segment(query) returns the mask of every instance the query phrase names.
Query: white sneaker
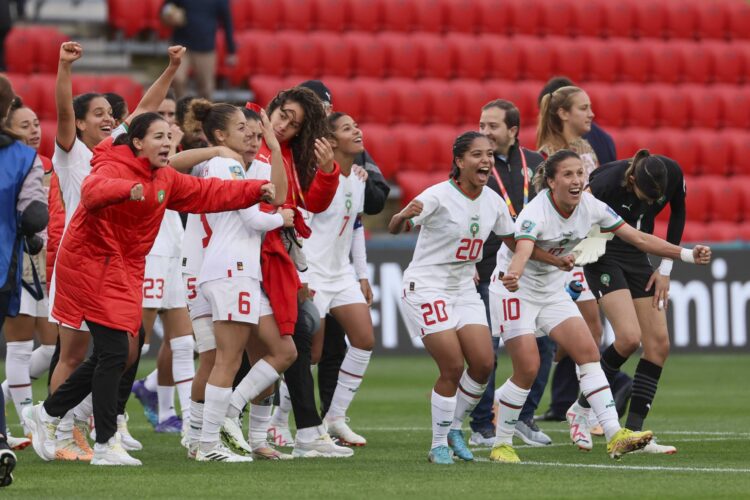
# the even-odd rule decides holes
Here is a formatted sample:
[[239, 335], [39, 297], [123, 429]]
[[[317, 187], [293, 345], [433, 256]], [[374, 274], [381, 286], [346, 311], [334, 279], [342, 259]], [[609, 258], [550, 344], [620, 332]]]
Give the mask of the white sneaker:
[[46, 461], [50, 461], [55, 459], [55, 446], [57, 425], [60, 419], [55, 418], [48, 422], [42, 418], [41, 411], [43, 411], [42, 402], [34, 406], [26, 407], [23, 411], [24, 424], [30, 431], [33, 448], [39, 457]]
[[267, 438], [269, 442], [278, 447], [290, 447], [294, 445], [294, 439], [288, 426], [286, 427], [272, 424], [267, 431]]
[[13, 436], [8, 433], [6, 436], [7, 442], [12, 451], [17, 451], [22, 450], [32, 444], [31, 440], [25, 437], [17, 437]]
[[94, 448], [94, 454], [91, 463], [92, 465], [103, 466], [138, 466], [142, 465], [141, 461], [129, 455], [123, 447], [121, 443], [119, 434], [115, 434], [106, 444], [95, 443]]
[[234, 418], [226, 417], [220, 431], [220, 434], [222, 441], [228, 449], [237, 454], [244, 456], [248, 456], [252, 455], [253, 450], [244, 438], [239, 418]]
[[117, 416], [117, 432], [120, 436], [122, 447], [127, 451], [138, 451], [143, 449], [143, 445], [130, 434], [127, 424], [129, 418], [127, 414]]
[[362, 436], [355, 433], [348, 425], [348, 417], [336, 417], [334, 418], [328, 418], [324, 419], [328, 433], [333, 438], [338, 438], [339, 442], [342, 444], [350, 446], [365, 446], [367, 443], [366, 439]]
[[266, 442], [265, 442], [252, 446], [253, 451], [252, 455], [254, 459], [265, 460], [290, 460], [294, 458], [293, 455], [280, 452], [271, 446]]
[[213, 461], [234, 463], [247, 462], [253, 462], [252, 458], [248, 456], [242, 456], [233, 452], [222, 443], [218, 442], [215, 446], [208, 451], [205, 451], [199, 446], [195, 459], [200, 462], [204, 462]]
[[591, 451], [593, 447], [593, 443], [588, 423], [590, 408], [583, 408], [577, 401], [566, 411], [566, 418], [570, 428], [570, 437], [574, 444], [580, 449], [584, 451]]
[[187, 451], [187, 455], [188, 459], [195, 460], [196, 460], [197, 453], [199, 448], [199, 443], [197, 442], [188, 442], [187, 447], [186, 445]]
[[336, 445], [328, 433], [322, 435], [313, 441], [309, 442], [303, 442], [296, 440], [294, 444], [294, 448], [292, 454], [294, 457], [305, 458], [314, 458], [318, 457], [335, 458], [351, 457], [354, 453], [353, 449], [346, 447]]
[[657, 443], [655, 438], [651, 438], [653, 439], [643, 448], [634, 453], [660, 454], [672, 455], [677, 453], [676, 447], [668, 445], [661, 445]]
[[469, 441], [470, 444], [474, 446], [484, 446], [493, 447], [495, 440], [495, 434], [494, 429], [490, 432], [488, 431], [480, 432], [472, 432]]

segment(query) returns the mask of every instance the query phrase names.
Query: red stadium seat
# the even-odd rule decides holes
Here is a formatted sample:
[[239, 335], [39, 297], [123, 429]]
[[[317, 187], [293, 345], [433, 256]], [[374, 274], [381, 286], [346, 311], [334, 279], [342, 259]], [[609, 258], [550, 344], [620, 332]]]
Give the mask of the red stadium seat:
[[615, 2], [605, 1], [602, 3], [604, 15], [603, 23], [604, 21], [605, 32], [608, 37], [632, 37], [636, 23], [636, 15], [632, 2]]
[[73, 74], [72, 77], [72, 88], [74, 97], [81, 94], [93, 92], [98, 93], [103, 92], [100, 83], [100, 77], [97, 75]]
[[37, 72], [44, 73], [56, 73], [58, 67], [60, 46], [65, 42], [71, 39], [70, 37], [54, 28], [46, 27], [36, 27], [32, 33], [36, 40], [35, 56], [36, 62], [35, 66]]
[[432, 128], [421, 128], [409, 125], [400, 125], [391, 129], [391, 133], [402, 138], [402, 164], [401, 168], [415, 171], [426, 172], [430, 172], [433, 167], [436, 152], [433, 145], [432, 138], [429, 133]]
[[536, 127], [521, 127], [518, 138], [519, 142], [522, 146], [533, 150], [537, 150], [536, 139]]
[[713, 81], [714, 68], [713, 51], [701, 43], [686, 43], [681, 45], [686, 63], [684, 67], [684, 78], [686, 82], [692, 82], [704, 84], [709, 83]]
[[687, 219], [690, 221], [707, 222], [713, 210], [711, 193], [708, 187], [697, 178], [686, 177], [685, 181], [687, 186], [686, 197], [686, 205]]
[[485, 78], [489, 65], [489, 55], [490, 51], [487, 45], [479, 42], [478, 38], [470, 35], [454, 35], [448, 37], [448, 42], [451, 48], [453, 59], [455, 65], [457, 78], [472, 79], [480, 80]]
[[699, 1], [694, 3], [697, 10], [697, 36], [701, 39], [724, 39], [728, 32], [728, 26], [727, 11], [728, 3]]
[[616, 44], [607, 40], [591, 39], [586, 39], [582, 46], [582, 50], [588, 53], [587, 59], [589, 59], [587, 80], [599, 82], [613, 82], [618, 80], [620, 75], [620, 54]]
[[[250, 0], [232, 0], [230, 4], [233, 27], [235, 33], [246, 30], [251, 29], [252, 27], [252, 4]], [[161, 0], [148, 0], [151, 4], [150, 9], [151, 10], [155, 7], [160, 11], [165, 2]], [[159, 27], [155, 27], [152, 23], [151, 29], [155, 30]], [[151, 21], [153, 24], [153, 15], [151, 15]]]
[[667, 35], [671, 38], [693, 38], [695, 35], [697, 19], [697, 14], [694, 3], [689, 1], [677, 1], [675, 2], [666, 2], [667, 16]]
[[266, 36], [265, 32], [251, 31], [246, 31], [235, 34], [236, 56], [236, 63], [233, 67], [224, 65], [225, 55], [225, 37], [223, 33], [217, 33], [217, 54], [218, 63], [217, 65], [220, 69], [220, 75], [225, 76], [233, 86], [239, 86], [255, 73], [256, 46], [254, 39], [260, 35]]
[[257, 0], [247, 0], [250, 4], [249, 9], [252, 27], [256, 29], [273, 31], [277, 29], [281, 26], [283, 18], [283, 4], [279, 1]]
[[400, 134], [395, 134], [393, 128], [375, 125], [365, 125], [361, 127], [363, 135], [363, 141], [366, 149], [376, 162], [384, 176], [388, 179], [393, 179], [396, 173], [400, 170], [403, 156]]
[[386, 81], [393, 91], [396, 102], [396, 123], [424, 124], [429, 116], [429, 101], [425, 93], [420, 87], [419, 83], [409, 80], [396, 79], [394, 80]]
[[458, 123], [470, 123], [474, 124], [472, 129], [476, 129], [478, 125], [482, 107], [494, 98], [487, 92], [487, 88], [478, 81], [466, 80], [454, 80], [452, 83], [463, 103], [463, 115]]
[[558, 0], [554, 1], [544, 1], [541, 5], [541, 31], [547, 35], [568, 36], [575, 35], [576, 32], [574, 20], [575, 13], [573, 7], [574, 0]]
[[283, 23], [284, 28], [289, 30], [304, 31], [312, 30], [315, 25], [313, 5], [314, 0], [273, 0], [282, 3]]
[[645, 37], [658, 38], [662, 37], [665, 30], [666, 20], [666, 9], [663, 1], [657, 0], [640, 0], [632, 3], [635, 11], [635, 35], [638, 37]]
[[410, 171], [398, 172], [397, 180], [402, 192], [401, 202], [403, 207], [426, 189], [434, 185], [447, 180], [448, 176], [441, 173], [430, 173]]
[[605, 23], [605, 17], [603, 5], [604, 1], [599, 0], [584, 1], [576, 1], [572, 3], [572, 11], [574, 31], [578, 36], [595, 37], [601, 36], [604, 31]]
[[711, 52], [714, 63], [714, 78], [717, 83], [737, 84], [744, 80], [747, 64], [741, 45], [737, 43], [729, 43], [722, 41], [712, 41], [701, 42], [705, 48]]
[[598, 124], [606, 126], [620, 127], [624, 125], [627, 111], [625, 107], [625, 103], [622, 95], [618, 92], [613, 91], [612, 86], [601, 84], [591, 84], [586, 86], [585, 90], [592, 102], [592, 110], [596, 116], [595, 120]]
[[738, 233], [738, 237], [741, 241], [746, 242], [750, 241], [750, 223], [745, 222], [737, 225]]
[[658, 132], [658, 130], [639, 128], [631, 128], [627, 130], [631, 137], [633, 145], [635, 149], [630, 155], [626, 155], [622, 152], [619, 152], [619, 144], [618, 147], [618, 157], [632, 157], [636, 150], [647, 149], [653, 154], [659, 154], [669, 156], [669, 152], [665, 140], [664, 134]]
[[507, 34], [510, 23], [510, 11], [508, 2], [504, 0], [477, 0], [477, 14], [479, 17], [479, 32], [484, 36], [491, 34]]
[[429, 33], [440, 33], [444, 30], [445, 16], [445, 9], [444, 0], [424, 0], [417, 2], [413, 2], [414, 28], [416, 32]]
[[276, 39], [282, 42], [286, 48], [288, 72], [291, 74], [300, 75], [310, 78], [319, 76], [321, 67], [321, 58], [320, 48], [315, 38], [310, 36], [304, 32], [295, 32], [284, 31], [276, 33]]
[[704, 176], [699, 177], [699, 182], [705, 185], [712, 197], [712, 206], [713, 210], [711, 216], [711, 221], [739, 222], [743, 215], [743, 200], [744, 194], [740, 186], [735, 183], [730, 179], [724, 177], [708, 176]]
[[685, 175], [697, 175], [700, 173], [699, 154], [699, 148], [695, 138], [696, 134], [689, 131], [665, 129], [658, 129], [655, 133], [662, 138], [662, 141], [668, 151], [665, 155], [673, 159], [679, 164]]
[[20, 74], [4, 73], [4, 75], [10, 82], [16, 95], [20, 97], [26, 106], [39, 113], [38, 109], [40, 104], [41, 98], [40, 92], [37, 92], [37, 88], [31, 83], [32, 75]]
[[56, 120], [57, 116], [55, 97], [55, 91], [54, 93], [56, 79], [55, 75], [47, 74], [39, 74], [29, 77], [28, 82], [30, 86], [30, 92], [33, 92], [36, 96], [38, 108], [34, 109], [40, 120]]
[[732, 152], [732, 162], [733, 166], [732, 173], [739, 175], [750, 175], [750, 135], [744, 131], [735, 131], [727, 134], [727, 138], [731, 144]]
[[453, 159], [452, 152], [452, 146], [458, 134], [455, 128], [451, 127], [437, 126], [429, 127], [428, 134], [432, 141], [432, 146], [434, 154], [434, 161], [432, 170], [435, 172], [441, 172], [446, 180], [450, 172]]
[[712, 175], [728, 175], [732, 170], [732, 144], [730, 138], [730, 134], [708, 130], [704, 130], [694, 134], [694, 138], [699, 149], [699, 155], [701, 164], [701, 168], [704, 173]]
[[378, 38], [366, 33], [349, 33], [345, 35], [347, 43], [352, 46], [354, 55], [354, 67], [356, 76], [381, 78], [384, 76], [386, 65], [386, 53], [385, 48]]
[[423, 60], [423, 74], [425, 78], [447, 79], [452, 78], [454, 73], [454, 69], [450, 47], [447, 41], [444, 37], [431, 34], [417, 34], [412, 36], [414, 41], [421, 49]]
[[[732, 178], [733, 184], [741, 193], [742, 197], [742, 209], [741, 220], [745, 222], [746, 227], [750, 221], [750, 176], [736, 176]], [[745, 239], [750, 240], [750, 237]]]
[[23, 74], [30, 74], [34, 72], [36, 55], [34, 53], [36, 45], [36, 41], [31, 30], [23, 28], [13, 28], [7, 36], [4, 42], [4, 53], [6, 66], [9, 72]]
[[354, 53], [350, 44], [337, 33], [322, 32], [318, 32], [311, 35], [319, 47], [320, 54], [321, 74], [327, 76], [346, 77], [350, 77], [354, 70]]
[[346, 113], [354, 118], [358, 123], [362, 118], [362, 93], [359, 87], [355, 84], [356, 80], [351, 80], [347, 78], [331, 78], [325, 77], [324, 82], [329, 88], [332, 94], [334, 111], [338, 111]]
[[744, 129], [750, 127], [750, 96], [744, 88], [732, 85], [730, 86], [717, 85], [713, 87], [714, 92], [720, 97], [723, 109], [724, 126], [727, 127]]
[[546, 39], [553, 48], [554, 58], [556, 62], [555, 73], [566, 76], [575, 82], [583, 81], [588, 73], [589, 59], [589, 52], [585, 49], [586, 41], [577, 40], [559, 37], [548, 37]]
[[706, 232], [703, 240], [714, 242], [731, 242], [739, 239], [738, 224], [733, 222], [716, 221], [712, 221], [705, 226]]
[[[617, 44], [620, 56], [621, 72], [623, 81], [627, 81], [641, 83], [648, 81], [652, 74], [652, 56], [650, 51], [646, 50], [646, 44], [649, 42], [627, 41], [618, 41]], [[617, 2], [613, 5], [621, 5], [623, 2]]]
[[536, 35], [540, 33], [542, 18], [542, 0], [507, 0], [509, 17], [509, 25], [513, 33], [517, 34], [532, 35]]
[[375, 38], [384, 46], [386, 56], [387, 72], [389, 76], [414, 79], [421, 75], [422, 67], [422, 53], [420, 45], [415, 42], [411, 36], [405, 34], [384, 32]]
[[358, 31], [380, 31], [382, 23], [382, 0], [352, 0], [350, 3], [350, 15], [351, 29]]
[[709, 224], [688, 220], [687, 219], [683, 232], [682, 242], [689, 243], [700, 243], [704, 242], [708, 233], [708, 228]]
[[739, 1], [730, 3], [727, 7], [728, 11], [728, 25], [730, 38], [734, 40], [741, 40], [750, 38], [750, 5], [746, 2]]
[[383, 124], [387, 125], [395, 122], [395, 118], [397, 114], [396, 101], [393, 91], [389, 86], [383, 85], [381, 80], [373, 79], [357, 79], [357, 84], [362, 92], [362, 117], [359, 119], [363, 122]]
[[446, 13], [445, 24], [445, 28], [448, 33], [476, 33], [479, 22], [478, 16], [479, 12], [476, 0], [444, 0]]
[[254, 61], [252, 65], [254, 70], [254, 74], [266, 76], [274, 76], [281, 77], [287, 74], [289, 62], [287, 50], [287, 44], [282, 40], [280, 36], [276, 36], [263, 32], [256, 32], [254, 37], [248, 41], [253, 45]]
[[646, 86], [630, 84], [626, 84], [618, 87], [616, 90], [623, 98], [626, 116], [626, 125], [633, 127], [640, 127], [651, 128], [656, 127], [658, 122], [657, 107], [658, 100], [654, 94], [650, 92], [650, 88]]
[[698, 85], [693, 86], [683, 86], [682, 91], [686, 93], [690, 102], [692, 127], [700, 127], [712, 129], [719, 128], [723, 122], [721, 97], [716, 93], [709, 91], [704, 86]]
[[520, 44], [524, 70], [525, 79], [546, 81], [554, 75], [554, 54], [553, 49], [548, 42], [544, 39], [533, 37], [517, 37], [517, 40]]
[[130, 111], [135, 110], [143, 94], [143, 89], [141, 85], [128, 76], [122, 75], [102, 75], [98, 82], [100, 92], [113, 92], [123, 97], [127, 104]]
[[681, 128], [687, 127], [690, 119], [688, 98], [685, 93], [674, 87], [665, 85], [653, 85], [651, 88], [659, 103], [658, 107], [661, 126]]
[[339, 34], [343, 32], [348, 28], [349, 20], [349, 10], [350, 2], [346, 0], [314, 0], [313, 5], [314, 12], [313, 14], [316, 21], [316, 26], [318, 30], [331, 31]]
[[108, 0], [109, 10], [109, 24], [116, 30], [120, 31], [125, 38], [132, 38], [143, 30], [148, 28], [148, 12], [147, 3], [142, 1], [120, 0]]
[[640, 148], [640, 143], [639, 139], [640, 135], [638, 129], [626, 129], [613, 129], [611, 132], [616, 145], [617, 155], [618, 159], [631, 158]]
[[463, 102], [457, 89], [448, 82], [440, 80], [422, 80], [419, 85], [425, 93], [428, 101], [428, 109], [432, 112], [427, 123], [446, 124], [454, 125], [458, 124], [463, 116]]
[[286, 88], [286, 86], [283, 79], [279, 77], [258, 75], [250, 77], [250, 87], [254, 94], [254, 102], [263, 107], [266, 108], [270, 102], [276, 95], [280, 91]]
[[41, 140], [38, 153], [51, 159], [54, 153], [57, 122], [56, 120], [40, 120], [41, 130]]
[[488, 102], [497, 99], [503, 99], [512, 102], [519, 109], [521, 116], [521, 127], [534, 125], [537, 113], [536, 98], [536, 82], [517, 82], [501, 80], [490, 80], [484, 82], [485, 91], [487, 95]]
[[413, 5], [415, 3], [410, 0], [381, 0], [383, 11], [383, 31], [389, 31], [407, 33], [412, 30], [414, 14]]
[[504, 37], [492, 35], [483, 35], [479, 37], [478, 43], [484, 46], [487, 57], [487, 73], [489, 78], [494, 78], [510, 80], [516, 80], [520, 77], [522, 69], [521, 58], [521, 52], [518, 44], [512, 39], [509, 40]]
[[683, 79], [685, 70], [684, 67], [686, 63], [685, 53], [680, 47], [680, 42], [672, 40], [668, 41], [650, 41], [642, 42], [644, 50], [650, 51], [653, 63], [651, 80], [655, 82], [675, 84], [680, 83]]

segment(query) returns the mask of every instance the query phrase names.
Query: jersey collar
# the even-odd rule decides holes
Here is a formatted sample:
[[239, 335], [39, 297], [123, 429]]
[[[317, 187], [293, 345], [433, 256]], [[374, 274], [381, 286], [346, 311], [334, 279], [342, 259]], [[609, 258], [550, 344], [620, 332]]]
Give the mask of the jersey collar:
[[449, 181], [449, 183], [465, 197], [470, 200], [474, 201], [480, 197], [482, 192], [481, 190], [477, 195], [473, 197], [469, 195], [463, 190], [459, 184], [458, 185], [452, 177]]
[[559, 207], [554, 199], [551, 190], [548, 190], [547, 193], [548, 198], [550, 201], [555, 210], [563, 219], [567, 219], [571, 216], [573, 212], [567, 213]]

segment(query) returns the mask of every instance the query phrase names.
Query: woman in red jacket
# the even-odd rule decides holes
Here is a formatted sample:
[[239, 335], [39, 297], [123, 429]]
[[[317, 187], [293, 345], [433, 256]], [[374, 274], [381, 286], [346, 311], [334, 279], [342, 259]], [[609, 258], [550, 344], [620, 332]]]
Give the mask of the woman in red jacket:
[[157, 113], [145, 113], [134, 119], [128, 132], [113, 142], [111, 138], [96, 146], [91, 173], [82, 184], [81, 201], [63, 237], [55, 266], [55, 301], [51, 315], [60, 322], [78, 328], [84, 320], [92, 332], [94, 352], [45, 403], [26, 409], [24, 419], [32, 433], [35, 452], [46, 461], [54, 458], [54, 451], [46, 445], [54, 443], [56, 424], [62, 416], [92, 391], [97, 434], [92, 465], [140, 465], [140, 461], [129, 456], [116, 438], [117, 388], [128, 357], [129, 346], [128, 335], [135, 337], [139, 330], [145, 257], [154, 243], [165, 209], [189, 212], [212, 212], [244, 208], [274, 196], [274, 186], [266, 181], [225, 181], [199, 179], [180, 174], [167, 167], [171, 137], [168, 124]]

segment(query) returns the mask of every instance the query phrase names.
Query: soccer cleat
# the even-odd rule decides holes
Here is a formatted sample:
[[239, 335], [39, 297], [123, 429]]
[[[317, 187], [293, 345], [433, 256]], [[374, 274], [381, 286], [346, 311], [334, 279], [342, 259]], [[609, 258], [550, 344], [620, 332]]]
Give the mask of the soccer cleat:
[[84, 454], [93, 456], [93, 451], [86, 437], [89, 431], [89, 427], [88, 422], [76, 419], [74, 419], [74, 425], [72, 433], [75, 444]]
[[245, 441], [241, 427], [241, 424], [238, 418], [234, 418], [226, 417], [220, 431], [221, 438], [226, 447], [234, 453], [243, 456], [248, 456], [252, 455], [253, 451], [249, 444]]
[[156, 427], [158, 423], [158, 396], [156, 392], [148, 390], [145, 385], [145, 380], [138, 380], [134, 383], [131, 391], [144, 407], [144, 413], [151, 426]]
[[195, 460], [196, 460], [197, 453], [199, 449], [199, 443], [197, 442], [189, 442], [187, 446], [186, 445], [187, 451], [187, 455], [188, 459]]
[[117, 420], [117, 432], [119, 436], [122, 447], [127, 451], [138, 451], [143, 449], [143, 445], [130, 434], [127, 423], [129, 418], [126, 412], [124, 415], [118, 415]]
[[13, 481], [13, 477], [12, 473], [16, 465], [17, 461], [16, 456], [11, 449], [3, 448], [0, 451], [0, 487], [9, 486]]
[[493, 446], [495, 438], [495, 428], [483, 428], [478, 431], [472, 432], [469, 442], [471, 445], [478, 446]]
[[619, 459], [622, 455], [642, 449], [652, 440], [654, 434], [650, 431], [645, 431], [637, 432], [622, 428], [610, 439], [607, 445], [607, 452], [611, 458]]
[[182, 430], [182, 419], [175, 415], [173, 415], [163, 421], [158, 423], [155, 427], [155, 432], [160, 433], [180, 433]]
[[331, 437], [337, 439], [342, 445], [351, 446], [365, 446], [367, 443], [366, 439], [362, 436], [354, 432], [348, 425], [348, 417], [335, 417], [337, 418], [324, 419], [324, 423]]
[[287, 427], [276, 425], [271, 425], [267, 431], [267, 439], [274, 445], [278, 447], [290, 447], [294, 445], [294, 439], [291, 434], [289, 427]]
[[428, 454], [428, 461], [435, 464], [442, 465], [451, 465], [455, 463], [451, 455], [450, 447], [445, 446], [438, 446], [430, 450]]
[[254, 461], [251, 457], [238, 455], [229, 449], [220, 442], [217, 442], [214, 447], [207, 451], [203, 451], [199, 446], [195, 459], [200, 462], [207, 462], [212, 461], [233, 463], [250, 462]]
[[460, 429], [453, 429], [448, 432], [447, 440], [449, 446], [457, 457], [465, 461], [471, 461], [475, 458], [472, 453], [468, 448], [465, 441], [463, 433]]
[[489, 459], [494, 462], [507, 463], [520, 463], [520, 459], [517, 454], [514, 448], [509, 444], [501, 444], [493, 447]]
[[94, 454], [92, 449], [86, 444], [89, 450], [86, 450], [80, 447], [74, 438], [70, 438], [56, 441], [55, 458], [56, 460], [65, 461], [83, 461], [90, 462], [92, 459]]
[[142, 465], [141, 461], [135, 458], [130, 456], [122, 446], [119, 435], [115, 434], [106, 444], [95, 443], [94, 448], [94, 454], [90, 465], [103, 466], [138, 466]]
[[57, 425], [59, 418], [52, 421], [44, 421], [41, 415], [42, 407], [42, 403], [36, 404], [38, 405], [26, 407], [23, 412], [24, 424], [29, 429], [34, 450], [40, 458], [46, 461], [50, 461], [55, 459], [55, 445]]
[[566, 415], [570, 430], [570, 437], [573, 442], [580, 450], [589, 451], [593, 448], [593, 443], [588, 424], [588, 417], [591, 410], [581, 407], [576, 400], [570, 408]]
[[656, 454], [661, 454], [672, 455], [677, 453], [677, 449], [673, 446], [667, 445], [662, 445], [657, 443], [655, 438], [652, 437], [651, 441], [647, 445], [641, 449], [637, 451], [637, 453]]
[[314, 458], [318, 457], [331, 458], [344, 458], [353, 456], [354, 452], [351, 448], [340, 446], [334, 443], [329, 434], [325, 433], [314, 440], [309, 442], [295, 441], [292, 456], [302, 458]]
[[523, 421], [518, 419], [514, 431], [514, 435], [528, 445], [537, 447], [542, 446], [546, 446], [552, 444], [552, 440], [548, 435], [541, 431], [533, 419]]
[[263, 460], [290, 460], [294, 458], [293, 455], [283, 453], [273, 448], [267, 443], [263, 442], [259, 446], [253, 447], [252, 456], [254, 459]]
[[7, 443], [11, 450], [15, 451], [19, 451], [24, 449], [31, 445], [32, 443], [30, 439], [26, 437], [14, 437], [7, 433]]

